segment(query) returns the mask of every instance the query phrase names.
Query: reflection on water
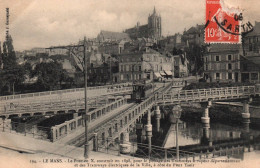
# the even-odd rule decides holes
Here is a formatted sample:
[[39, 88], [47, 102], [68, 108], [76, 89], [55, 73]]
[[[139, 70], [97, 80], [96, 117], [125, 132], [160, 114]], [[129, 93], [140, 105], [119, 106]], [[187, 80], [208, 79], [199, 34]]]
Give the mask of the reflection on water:
[[[259, 150], [260, 145], [260, 129], [250, 129], [250, 121], [245, 121], [242, 123], [231, 124], [227, 123], [228, 124], [217, 123], [203, 124], [199, 122], [188, 122], [180, 120], [178, 127], [178, 143], [180, 150], [198, 153], [210, 151], [210, 152], [223, 150], [235, 148], [238, 153], [231, 156], [235, 158], [243, 159], [244, 155], [244, 151], [248, 151]], [[152, 119], [153, 129], [152, 141], [152, 145], [159, 146], [163, 148], [172, 149], [176, 149], [176, 124], [172, 124], [168, 121], [167, 116], [165, 118], [160, 120], [159, 129], [158, 128], [158, 124], [155, 118]], [[148, 143], [146, 133], [144, 129], [140, 130], [138, 128], [137, 132], [137, 142]]]
[[30, 135], [36, 138], [48, 140], [46, 139], [50, 139], [51, 134], [50, 136], [51, 127], [62, 123], [73, 118], [73, 114], [67, 113], [69, 114], [63, 114], [52, 116], [36, 116], [24, 118], [13, 118], [9, 129], [16, 132], [16, 133], [20, 133], [26, 135], [26, 136], [30, 136]]
[[[163, 119], [161, 119], [159, 124], [155, 117], [152, 120], [153, 127], [152, 140], [152, 151], [156, 151], [157, 155], [164, 155], [161, 151], [157, 151], [156, 146], [163, 147], [159, 150], [167, 149], [167, 151], [172, 150], [176, 150], [176, 132], [178, 136], [178, 143], [180, 150], [184, 152], [188, 152], [194, 154], [209, 153], [209, 152], [218, 157], [224, 156], [228, 156], [234, 158], [244, 160], [248, 156], [248, 152], [252, 152], [256, 154], [260, 157], [260, 153], [258, 152], [260, 148], [260, 129], [251, 129], [249, 120], [245, 120], [241, 123], [229, 123], [225, 124], [213, 122], [209, 124], [203, 124], [199, 122], [189, 122], [180, 120], [178, 126], [178, 131], [176, 131], [176, 124], [169, 123], [167, 116]], [[138, 143], [148, 143], [148, 141], [144, 127], [138, 126], [136, 132], [137, 136], [136, 139]], [[138, 149], [143, 152], [147, 152], [148, 148], [139, 147]], [[145, 120], [141, 125], [145, 125], [146, 121]], [[182, 154], [182, 157], [186, 157], [186, 156]], [[173, 154], [174, 157], [177, 154]]]
[[[251, 130], [250, 131], [249, 126], [245, 125], [246, 129], [241, 126], [231, 126], [218, 123], [212, 123], [208, 126], [204, 126], [204, 125], [200, 123], [183, 122], [179, 124], [179, 133], [178, 131], [179, 144], [180, 146], [193, 145], [198, 144], [198, 145], [202, 144], [206, 141], [216, 142], [220, 141], [229, 140], [233, 140], [241, 138], [241, 134], [242, 135], [246, 132], [250, 134]], [[176, 145], [176, 128], [175, 124], [172, 124], [168, 129], [165, 138], [164, 143], [161, 145], [166, 148], [175, 147]], [[260, 131], [258, 130], [252, 130], [252, 134], [254, 131], [254, 135], [260, 135]]]

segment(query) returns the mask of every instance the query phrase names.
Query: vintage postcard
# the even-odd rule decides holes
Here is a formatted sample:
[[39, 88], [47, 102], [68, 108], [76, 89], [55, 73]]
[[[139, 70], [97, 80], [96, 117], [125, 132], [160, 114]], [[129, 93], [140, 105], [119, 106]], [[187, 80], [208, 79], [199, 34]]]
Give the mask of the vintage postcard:
[[0, 0], [0, 168], [124, 168], [128, 167], [147, 168], [181, 167], [186, 168], [259, 168], [260, 162], [260, 25], [260, 0], [108, 0]]

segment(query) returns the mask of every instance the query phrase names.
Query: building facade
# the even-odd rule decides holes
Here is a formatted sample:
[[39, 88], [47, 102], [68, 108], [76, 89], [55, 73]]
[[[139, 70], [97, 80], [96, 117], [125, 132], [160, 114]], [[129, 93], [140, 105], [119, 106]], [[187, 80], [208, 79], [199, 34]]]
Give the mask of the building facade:
[[132, 81], [145, 79], [146, 80], [153, 80], [157, 78], [166, 77], [172, 77], [173, 73], [173, 58], [169, 57], [167, 57], [152, 49], [148, 47], [136, 51], [127, 53], [127, 52], [121, 54], [119, 60], [119, 71], [120, 81], [123, 82], [130, 82]]
[[188, 46], [193, 46], [195, 45], [200, 46], [204, 44], [205, 44], [204, 41], [204, 25], [199, 25], [197, 24], [194, 28], [194, 26], [190, 28], [186, 31], [183, 32], [183, 40], [186, 44]]
[[[220, 82], [224, 83], [233, 82], [244, 83], [248, 82], [253, 83], [259, 83], [260, 73], [260, 57], [256, 50], [254, 51], [249, 51], [250, 45], [249, 40], [250, 36], [244, 39], [246, 42], [243, 46], [239, 44], [212, 44], [208, 52], [204, 56], [204, 76], [207, 82]], [[248, 54], [243, 55], [245, 52], [245, 46], [246, 44], [246, 53]]]
[[230, 82], [241, 82], [240, 63], [240, 55], [238, 51], [224, 51], [220, 52], [211, 52], [205, 55], [204, 58], [204, 75], [207, 80], [207, 82], [221, 82], [225, 83]]
[[255, 22], [255, 25], [253, 31], [247, 34], [246, 35], [243, 39], [243, 45], [244, 55], [247, 56], [257, 56], [255, 55], [259, 56], [260, 54], [260, 22]]
[[241, 82], [246, 83], [248, 82], [253, 83], [258, 83], [260, 82], [259, 77], [260, 79], [260, 57], [258, 56], [245, 56], [247, 57], [241, 56], [240, 64], [241, 78]]

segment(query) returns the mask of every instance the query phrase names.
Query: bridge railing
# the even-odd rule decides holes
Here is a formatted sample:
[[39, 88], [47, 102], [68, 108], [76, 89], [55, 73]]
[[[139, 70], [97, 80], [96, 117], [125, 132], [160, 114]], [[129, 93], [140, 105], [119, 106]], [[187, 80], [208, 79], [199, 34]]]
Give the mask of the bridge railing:
[[209, 98], [219, 97], [234, 96], [248, 96], [256, 93], [256, 89], [255, 86], [242, 86], [240, 87], [232, 87], [216, 88], [204, 89], [184, 90], [178, 91], [177, 93], [173, 94], [174, 93], [169, 93], [157, 94], [157, 100], [161, 101], [166, 100], [177, 100], [190, 99]]
[[[85, 106], [83, 97], [82, 99], [76, 99], [72, 100], [60, 101], [59, 100], [47, 102], [38, 103], [34, 103], [16, 104], [10, 104], [10, 106], [6, 106], [5, 104], [3, 109], [0, 109], [0, 114], [7, 114], [11, 115], [14, 113], [26, 113], [39, 112], [51, 110], [49, 111], [54, 111], [61, 110], [59, 111], [70, 109], [74, 109], [76, 110]], [[98, 103], [96, 102], [99, 101], [105, 101], [107, 100], [101, 99], [102, 100], [95, 98], [90, 98], [92, 99], [88, 99], [88, 103], [91, 107], [91, 105], [100, 104], [100, 102]]]
[[184, 86], [185, 84], [185, 82], [183, 81], [172, 81], [172, 87], [178, 87], [176, 86], [180, 87], [178, 86]]
[[[76, 130], [79, 127], [83, 127], [84, 125], [84, 121], [82, 117], [83, 116], [79, 116], [74, 119], [70, 120], [58, 125], [56, 125], [51, 128], [52, 132], [52, 141], [56, 141], [56, 140], [61, 138], [65, 136], [69, 133]], [[114, 101], [116, 102], [111, 103], [99, 108], [94, 110], [90, 112], [88, 112], [87, 119], [89, 124], [90, 124], [103, 117], [113, 110], [122, 106], [126, 104], [127, 102], [127, 98], [119, 98], [121, 99]]]
[[[97, 147], [96, 151], [108, 153], [109, 154], [120, 155], [121, 152], [120, 145], [121, 144], [127, 145], [129, 149], [129, 153], [123, 153], [126, 155], [135, 156], [133, 157], [143, 158], [151, 160], [159, 161], [170, 159], [176, 159], [176, 149], [170, 148], [164, 148], [159, 146], [151, 145], [150, 152], [149, 151], [149, 145], [144, 143], [138, 143], [134, 142], [124, 141], [117, 139], [113, 139], [109, 137], [107, 138], [100, 138], [96, 139]], [[179, 153], [182, 157], [180, 158], [185, 158], [185, 156], [189, 156], [189, 157], [198, 155], [197, 153], [180, 150], [179, 149]]]
[[[18, 107], [20, 106], [26, 110], [32, 106], [36, 105], [40, 111], [40, 108], [44, 108], [46, 105], [47, 104], [63, 104], [64, 108], [65, 106], [67, 107], [68, 105], [66, 104], [71, 104], [71, 102], [74, 102], [78, 100], [78, 99], [82, 99], [83, 101], [84, 95], [82, 91], [82, 94], [67, 95], [67, 96], [61, 98], [57, 98], [57, 96], [50, 98], [52, 97], [47, 97], [39, 99], [34, 99], [34, 97], [29, 98], [31, 99], [26, 99], [22, 101], [21, 101], [18, 99], [15, 100], [17, 101], [5, 101], [1, 102], [0, 100], [0, 114], [2, 113], [6, 113], [10, 112], [11, 113], [17, 111], [16, 109], [20, 108]], [[128, 86], [129, 85], [125, 86], [121, 85], [117, 87], [115, 86], [111, 88], [107, 88], [106, 90], [102, 91], [102, 90], [98, 93], [96, 94], [100, 94], [102, 93], [103, 95], [108, 94], [106, 95], [113, 94], [117, 94], [130, 92], [132, 91], [132, 87]], [[87, 99], [93, 99], [98, 98], [99, 95], [95, 95], [95, 97], [90, 97]], [[56, 107], [51, 105], [48, 107], [54, 107], [52, 108]], [[29, 94], [32, 96], [33, 96], [33, 94]]]
[[[38, 92], [34, 93], [22, 94], [14, 95], [4, 96], [0, 96], [0, 101], [5, 100], [19, 99], [24, 98], [34, 97], [50, 95], [60, 94], [67, 93], [82, 91], [84, 91], [84, 88], [77, 88], [73, 89], [69, 89], [53, 91]], [[121, 84], [110, 85], [100, 86], [92, 87], [88, 87], [88, 90], [104, 89], [108, 89], [109, 91], [118, 88], [131, 86], [131, 83], [123, 83]]]

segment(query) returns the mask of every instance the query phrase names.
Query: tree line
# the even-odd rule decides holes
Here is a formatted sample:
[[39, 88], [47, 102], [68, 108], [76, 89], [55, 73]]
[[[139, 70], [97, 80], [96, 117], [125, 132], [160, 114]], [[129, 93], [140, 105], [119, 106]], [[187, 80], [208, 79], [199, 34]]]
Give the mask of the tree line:
[[[66, 70], [64, 70], [61, 63], [56, 60], [54, 60], [47, 62], [39, 62], [33, 67], [28, 61], [22, 64], [18, 64], [16, 60], [17, 60], [15, 51], [13, 45], [13, 41], [10, 35], [4, 42], [2, 46], [0, 45], [0, 95], [8, 95], [18, 93], [53, 90], [60, 89], [69, 88], [73, 87], [75, 83], [74, 79], [69, 76]], [[35, 78], [37, 80], [31, 83], [26, 83], [26, 80]]]

